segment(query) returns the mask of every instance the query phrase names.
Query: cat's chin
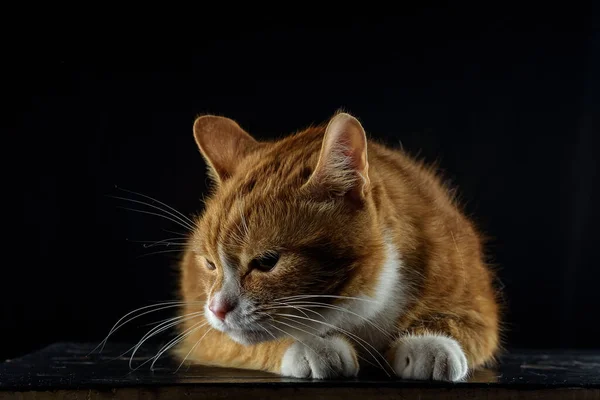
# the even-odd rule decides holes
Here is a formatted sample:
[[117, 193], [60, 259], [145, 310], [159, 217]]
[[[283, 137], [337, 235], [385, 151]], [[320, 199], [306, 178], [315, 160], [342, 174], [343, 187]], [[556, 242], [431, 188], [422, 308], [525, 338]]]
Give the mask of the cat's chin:
[[234, 341], [245, 346], [249, 346], [275, 339], [270, 334], [265, 331], [245, 330], [234, 329], [230, 329], [226, 331], [227, 335]]

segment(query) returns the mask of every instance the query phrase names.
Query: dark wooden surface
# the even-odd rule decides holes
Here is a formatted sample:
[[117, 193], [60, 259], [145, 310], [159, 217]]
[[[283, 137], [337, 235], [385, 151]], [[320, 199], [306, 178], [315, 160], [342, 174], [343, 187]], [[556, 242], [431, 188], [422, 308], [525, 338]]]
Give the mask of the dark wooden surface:
[[58, 343], [30, 355], [0, 364], [0, 399], [9, 398], [31, 399], [62, 398], [100, 399], [109, 398], [218, 398], [342, 398], [347, 400], [355, 398], [436, 398], [521, 398], [600, 399], [600, 352], [549, 351], [545, 352], [519, 351], [505, 355], [497, 367], [474, 373], [467, 382], [458, 383], [422, 382], [405, 381], [371, 373], [352, 380], [313, 381], [284, 378], [262, 372], [204, 367], [183, 367], [176, 372], [178, 365], [167, 358], [160, 359], [152, 372], [149, 363], [141, 365], [155, 354], [151, 349], [141, 349], [134, 359], [133, 370], [129, 368], [129, 355], [118, 357], [131, 346], [120, 344], [113, 344], [106, 347], [102, 353], [89, 354], [95, 345], [68, 343]]

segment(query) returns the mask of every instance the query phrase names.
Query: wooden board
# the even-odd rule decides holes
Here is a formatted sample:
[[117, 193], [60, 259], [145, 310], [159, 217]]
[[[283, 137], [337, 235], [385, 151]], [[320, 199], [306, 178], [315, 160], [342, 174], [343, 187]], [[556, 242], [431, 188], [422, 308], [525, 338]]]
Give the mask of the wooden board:
[[160, 359], [152, 372], [148, 361], [156, 353], [151, 349], [141, 349], [132, 362], [135, 370], [129, 368], [129, 354], [121, 356], [132, 345], [110, 344], [100, 353], [88, 354], [96, 345], [71, 343], [56, 343], [36, 353], [0, 364], [0, 398], [39, 399], [120, 399], [234, 398], [288, 399], [305, 398], [316, 399], [329, 398], [349, 400], [370, 398], [393, 399], [399, 398], [444, 399], [499, 398], [600, 399], [600, 352], [549, 351], [545, 352], [515, 351], [503, 357], [497, 367], [476, 372], [464, 383], [419, 382], [400, 380], [370, 370], [357, 379], [324, 381], [289, 379], [262, 372], [208, 367], [183, 367], [176, 372], [178, 365], [167, 358]]

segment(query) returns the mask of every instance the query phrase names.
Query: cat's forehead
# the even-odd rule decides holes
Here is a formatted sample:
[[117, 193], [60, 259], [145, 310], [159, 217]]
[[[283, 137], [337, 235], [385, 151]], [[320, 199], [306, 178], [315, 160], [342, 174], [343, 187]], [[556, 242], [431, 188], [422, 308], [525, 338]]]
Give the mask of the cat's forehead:
[[210, 249], [223, 262], [234, 263], [233, 258], [237, 257], [260, 245], [267, 237], [271, 236], [270, 230], [277, 229], [276, 221], [283, 218], [276, 216], [281, 210], [284, 200], [275, 198], [264, 193], [252, 193], [254, 188], [249, 188], [245, 190], [233, 190], [229, 193], [217, 195], [208, 203], [203, 216], [200, 221], [197, 236], [206, 251]]
[[234, 175], [220, 185], [214, 195], [214, 201], [209, 205], [213, 208], [223, 214], [222, 216], [238, 213], [253, 207], [262, 208], [281, 202], [285, 202], [287, 198], [293, 195], [309, 178], [316, 160], [311, 159], [311, 153], [306, 154], [300, 151], [279, 154], [272, 152], [266, 154], [268, 155], [256, 154], [243, 161]]
[[214, 249], [220, 245], [230, 247], [248, 245], [247, 240], [249, 231], [261, 230], [260, 235], [256, 235], [255, 240], [260, 241], [261, 237], [268, 238], [272, 231], [281, 229], [283, 224], [293, 216], [301, 187], [308, 180], [317, 161], [321, 142], [319, 129], [315, 129], [296, 136], [289, 137], [282, 141], [265, 145], [258, 151], [241, 160], [232, 176], [217, 186], [216, 190], [206, 203], [205, 212], [202, 218], [202, 237], [206, 244]]
[[235, 257], [235, 252], [228, 249], [226, 245], [219, 243], [217, 246], [217, 254], [219, 262], [225, 271], [232, 273], [236, 271], [236, 266], [239, 265], [238, 258], [239, 257]]

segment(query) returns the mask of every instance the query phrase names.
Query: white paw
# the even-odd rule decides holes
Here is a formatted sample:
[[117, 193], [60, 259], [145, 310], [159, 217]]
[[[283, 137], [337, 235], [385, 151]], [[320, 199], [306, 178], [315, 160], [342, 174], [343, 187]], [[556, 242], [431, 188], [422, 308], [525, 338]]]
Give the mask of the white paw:
[[404, 379], [427, 380], [460, 381], [466, 377], [468, 370], [468, 364], [464, 353], [459, 344], [453, 339], [447, 337], [435, 335], [419, 335], [417, 336], [407, 336], [400, 339], [397, 344], [393, 366], [397, 375]]
[[343, 338], [333, 336], [325, 339], [317, 338], [305, 341], [304, 344], [296, 342], [286, 351], [282, 360], [281, 369], [281, 375], [299, 378], [307, 378], [322, 379], [342, 377], [354, 377], [358, 374], [359, 366], [355, 351]]

